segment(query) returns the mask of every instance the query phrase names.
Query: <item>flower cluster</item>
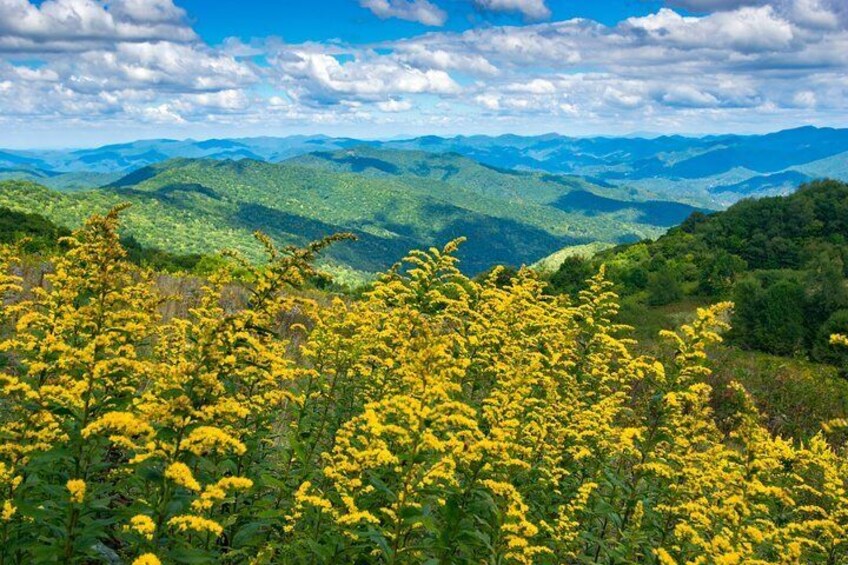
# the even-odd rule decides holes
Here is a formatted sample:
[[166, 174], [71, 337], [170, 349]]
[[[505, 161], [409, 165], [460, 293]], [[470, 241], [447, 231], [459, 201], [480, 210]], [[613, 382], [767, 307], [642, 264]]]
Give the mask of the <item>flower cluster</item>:
[[[457, 240], [440, 249], [418, 252], [377, 280], [361, 298], [327, 297], [304, 284], [318, 276], [311, 262], [337, 236], [305, 247], [279, 250], [262, 235], [271, 260], [261, 267], [240, 261], [209, 278], [193, 296], [171, 297], [160, 291], [153, 273], [128, 264], [117, 234], [119, 210], [93, 218], [64, 243], [67, 251], [53, 259], [45, 284], [29, 284], [17, 275], [18, 254], [5, 247], [0, 258], [0, 563], [26, 561], [160, 563], [585, 563], [848, 563], [848, 450], [826, 434], [840, 422], [823, 423], [823, 432], [803, 444], [769, 434], [744, 388], [732, 385], [732, 412], [718, 420], [712, 411], [708, 349], [722, 338], [729, 303], [699, 310], [689, 324], [663, 334], [669, 354], [659, 359], [639, 354], [625, 327], [616, 324], [617, 300], [601, 270], [576, 301], [547, 295], [542, 281], [525, 268], [504, 287], [497, 271], [483, 280], [470, 280], [457, 269]], [[168, 318], [164, 301], [184, 300], [188, 315]]]

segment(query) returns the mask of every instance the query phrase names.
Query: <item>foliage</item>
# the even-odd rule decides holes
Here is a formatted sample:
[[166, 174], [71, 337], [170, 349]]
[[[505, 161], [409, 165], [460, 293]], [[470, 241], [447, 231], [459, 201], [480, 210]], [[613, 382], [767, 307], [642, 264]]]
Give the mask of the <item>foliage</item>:
[[745, 351], [733, 346], [720, 346], [711, 351], [709, 366], [713, 369], [713, 374], [707, 381], [714, 389], [712, 406], [719, 421], [732, 420], [735, 407], [733, 400], [737, 396], [734, 383], [742, 384], [763, 416], [763, 423], [771, 433], [802, 441], [808, 441], [821, 431], [821, 424], [845, 418], [848, 414], [848, 384], [836, 367], [796, 358], [790, 358], [752, 351]]
[[548, 280], [549, 287], [553, 292], [568, 294], [573, 297], [577, 297], [580, 291], [585, 289], [587, 281], [595, 271], [590, 260], [576, 255], [572, 255], [564, 259], [557, 270], [551, 274]]
[[[475, 275], [497, 264], [530, 264], [566, 246], [594, 241], [618, 242], [625, 237], [658, 236], [662, 227], [638, 211], [646, 203], [620, 199], [624, 191], [602, 187], [574, 177], [496, 170], [457, 155], [433, 155], [421, 152], [355, 150], [320, 158], [323, 153], [286, 163], [200, 159], [177, 159], [141, 168], [108, 185], [87, 191], [55, 192], [30, 182], [0, 182], [0, 204], [22, 211], [36, 212], [65, 227], [78, 227], [91, 213], [103, 213], [120, 202], [130, 201], [135, 205], [124, 217], [125, 230], [142, 245], [184, 255], [213, 253], [225, 248], [237, 250], [253, 260], [261, 261], [263, 250], [252, 238], [252, 231], [260, 229], [280, 245], [300, 245], [339, 231], [355, 233], [359, 239], [357, 245], [338, 245], [328, 251], [324, 261], [364, 273], [376, 273], [389, 267], [411, 248], [424, 247], [465, 235], [470, 239], [462, 251], [464, 271]], [[616, 209], [608, 212], [585, 208], [562, 210], [555, 204], [565, 195], [576, 190], [616, 196]], [[692, 208], [681, 206], [677, 219]]]
[[7, 208], [0, 207], [0, 243], [7, 244], [22, 242], [25, 246], [25, 252], [34, 253], [56, 250], [59, 238], [70, 235], [70, 231], [57, 225], [38, 214], [31, 214], [13, 211]]
[[837, 310], [822, 326], [817, 337], [816, 344], [813, 353], [815, 359], [824, 362], [830, 363], [842, 369], [844, 374], [848, 374], [848, 350], [839, 344], [831, 341], [830, 336], [837, 334], [840, 335], [848, 335], [848, 310]]
[[735, 296], [738, 313], [735, 317], [736, 325], [732, 334], [735, 342], [742, 346], [783, 355], [792, 355], [802, 351], [804, 346], [805, 330], [804, 308], [805, 298], [804, 288], [798, 281], [788, 277], [780, 277], [771, 283], [767, 282], [764, 289], [757, 279], [745, 280], [737, 286]]
[[409, 255], [405, 265], [389, 270], [358, 300], [311, 301], [293, 290], [316, 275], [312, 262], [336, 237], [301, 248], [277, 249], [267, 237], [258, 236], [270, 259], [263, 267], [241, 262], [244, 276], [235, 280], [230, 269], [210, 277], [186, 316], [162, 320], [151, 272], [129, 264], [117, 237], [117, 210], [91, 219], [69, 238], [45, 287], [22, 291], [13, 248], [4, 248], [1, 280], [4, 366], [0, 375], [0, 558], [3, 562], [266, 563], [774, 563], [848, 563], [848, 452], [821, 432], [801, 445], [769, 435], [743, 388], [732, 383], [733, 407], [718, 420], [712, 410], [706, 348], [719, 341], [729, 303], [699, 310], [693, 323], [662, 334], [672, 355], [666, 360], [637, 355], [624, 327], [615, 324], [616, 298], [602, 269], [575, 300], [545, 295], [543, 282], [529, 269], [520, 269], [507, 285], [498, 285], [498, 271], [478, 282], [461, 275], [455, 254], [461, 241]]
[[664, 266], [658, 270], [649, 274], [646, 288], [648, 297], [647, 301], [650, 306], [659, 306], [666, 305], [679, 300], [683, 297], [683, 291], [681, 281], [681, 276], [675, 268], [668, 266]]
[[[681, 225], [655, 241], [645, 241], [599, 253], [592, 261], [593, 268], [606, 263], [610, 278], [621, 295], [651, 306], [660, 306], [685, 300], [716, 301], [732, 298], [736, 304], [732, 324], [731, 341], [745, 348], [784, 355], [802, 355], [837, 363], [839, 355], [824, 354], [830, 347], [825, 323], [838, 311], [848, 308], [848, 286], [846, 264], [848, 251], [848, 184], [835, 181], [819, 181], [802, 186], [794, 195], [741, 201], [725, 211], [709, 215], [695, 213]], [[563, 265], [563, 272], [572, 268], [568, 265]]]
[[[29, 254], [49, 254], [59, 251], [61, 239], [70, 235], [70, 230], [57, 225], [41, 215], [18, 212], [0, 206], [0, 243], [6, 244], [17, 243]], [[130, 262], [163, 271], [171, 272], [196, 270], [204, 257], [200, 255], [179, 255], [143, 246], [132, 236], [125, 236], [120, 240], [127, 253], [127, 257]]]

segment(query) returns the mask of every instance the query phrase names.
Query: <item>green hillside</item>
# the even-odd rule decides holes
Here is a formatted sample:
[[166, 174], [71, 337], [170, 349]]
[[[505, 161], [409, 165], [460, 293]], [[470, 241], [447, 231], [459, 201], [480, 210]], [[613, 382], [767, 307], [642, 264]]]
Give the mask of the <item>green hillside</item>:
[[553, 205], [566, 194], [577, 191], [587, 191], [596, 195], [632, 204], [650, 199], [648, 194], [603, 183], [597, 184], [578, 176], [524, 171], [501, 168], [481, 163], [457, 153], [431, 153], [423, 151], [388, 149], [363, 145], [331, 152], [317, 152], [289, 159], [286, 163], [303, 165], [339, 172], [348, 172], [383, 178], [402, 178], [404, 182], [419, 186], [426, 190], [448, 190], [447, 186], [458, 187], [476, 194], [514, 202]]
[[[126, 232], [145, 245], [180, 253], [211, 253], [227, 247], [238, 250], [255, 259], [261, 252], [251, 235], [254, 230], [264, 231], [281, 244], [298, 244], [339, 231], [356, 233], [360, 241], [340, 244], [327, 256], [329, 265], [368, 274], [387, 268], [410, 249], [437, 245], [461, 235], [469, 239], [461, 254], [465, 269], [473, 275], [495, 264], [530, 264], [562, 248], [594, 241], [620, 243], [658, 235], [669, 221], [680, 221], [695, 209], [674, 203], [638, 202], [615, 198], [612, 191], [575, 178], [497, 170], [456, 155], [431, 156], [416, 152], [385, 151], [380, 156], [356, 157], [360, 160], [341, 164], [320, 154], [294, 162], [275, 164], [251, 160], [231, 161], [179, 159], [139, 169], [100, 189], [59, 193], [33, 183], [8, 181], [0, 184], [0, 205], [23, 211], [36, 211], [64, 226], [75, 227], [93, 211], [102, 211], [123, 201], [134, 204], [125, 217]], [[588, 195], [614, 205], [599, 209], [594, 202], [564, 206], [570, 195]], [[645, 215], [645, 206], [671, 210], [671, 220], [667, 214]]]
[[603, 251], [590, 260], [571, 257], [564, 261], [552, 280], [563, 291], [574, 292], [580, 288], [575, 282], [588, 269], [605, 264], [620, 293], [626, 297], [626, 311], [644, 327], [649, 318], [661, 325], [671, 325], [667, 315], [700, 304], [730, 298], [736, 305], [732, 321], [731, 342], [743, 348], [783, 355], [811, 357], [817, 360], [843, 366], [847, 358], [829, 343], [829, 335], [848, 330], [848, 184], [836, 181], [819, 181], [802, 186], [793, 195], [741, 201], [727, 210], [711, 215], [696, 214], [655, 241], [647, 241]]
[[[5, 207], [0, 207], [0, 245], [13, 244], [29, 255], [40, 257], [63, 251], [62, 238], [71, 235], [71, 231], [58, 225], [40, 214], [15, 211]], [[143, 246], [130, 236], [121, 237], [121, 242], [127, 253], [127, 258], [130, 262], [162, 271], [194, 271], [205, 257], [198, 254], [181, 255]]]

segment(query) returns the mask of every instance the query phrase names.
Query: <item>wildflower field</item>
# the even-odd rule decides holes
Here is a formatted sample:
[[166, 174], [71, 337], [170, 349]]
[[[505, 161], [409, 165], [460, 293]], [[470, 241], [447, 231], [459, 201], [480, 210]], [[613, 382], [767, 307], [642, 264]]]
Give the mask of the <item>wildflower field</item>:
[[[483, 283], [464, 277], [456, 267], [456, 241], [439, 250], [412, 253], [404, 265], [387, 272], [360, 298], [336, 298], [297, 290], [315, 275], [311, 261], [333, 238], [302, 249], [277, 250], [265, 239], [269, 262], [220, 271], [191, 296], [168, 296], [156, 282], [156, 274], [129, 264], [118, 240], [118, 211], [92, 218], [68, 239], [42, 284], [24, 284], [15, 247], [3, 249], [0, 282], [0, 564], [63, 563], [296, 563], [558, 564], [567, 563], [752, 564], [848, 564], [848, 454], [840, 421], [822, 423], [822, 432], [803, 443], [770, 435], [744, 388], [735, 385], [719, 420], [711, 410], [707, 348], [720, 339], [729, 303], [700, 310], [691, 324], [663, 335], [669, 354], [661, 360], [637, 355], [627, 330], [615, 324], [616, 299], [600, 270], [577, 300], [548, 296], [534, 272], [523, 270], [505, 287], [498, 286], [496, 271]], [[164, 304], [177, 300], [189, 303], [187, 315], [163, 316]]]

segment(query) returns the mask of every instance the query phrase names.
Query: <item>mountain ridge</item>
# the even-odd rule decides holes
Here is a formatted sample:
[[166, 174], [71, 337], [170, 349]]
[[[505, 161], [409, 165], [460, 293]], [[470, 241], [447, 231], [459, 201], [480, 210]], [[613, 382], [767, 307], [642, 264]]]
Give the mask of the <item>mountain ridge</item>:
[[[371, 273], [387, 268], [411, 249], [439, 245], [462, 235], [469, 239], [462, 252], [467, 270], [473, 274], [497, 264], [532, 263], [564, 247], [600, 240], [615, 243], [659, 235], [665, 226], [640, 218], [639, 207], [650, 200], [633, 201], [628, 193], [601, 187], [581, 179], [511, 171], [500, 172], [463, 157], [370, 148], [367, 159], [380, 159], [381, 169], [356, 173], [349, 162], [338, 164], [341, 153], [330, 159], [320, 157], [276, 163], [252, 160], [174, 159], [140, 168], [97, 189], [62, 193], [23, 183], [0, 184], [0, 204], [26, 211], [39, 210], [56, 222], [73, 228], [88, 214], [127, 200], [135, 205], [126, 213], [126, 230], [143, 244], [178, 253], [211, 253], [230, 246], [255, 259], [262, 255], [250, 234], [255, 230], [265, 231], [280, 244], [299, 244], [340, 231], [356, 233], [360, 242], [335, 245], [329, 256], [338, 266]], [[616, 201], [616, 210], [560, 209], [554, 204], [574, 190]], [[406, 172], [423, 164], [456, 168], [446, 180], [441, 170], [418, 168], [419, 177]], [[697, 208], [682, 205], [675, 220], [681, 221]]]
[[[600, 182], [648, 192], [667, 199], [714, 207], [725, 207], [751, 194], [745, 182], [756, 177], [795, 172], [819, 179], [825, 170], [830, 177], [848, 181], [848, 129], [803, 126], [765, 134], [727, 134], [692, 137], [673, 135], [654, 137], [576, 137], [557, 134], [522, 136], [516, 134], [440, 136], [433, 135], [389, 140], [368, 140], [320, 135], [271, 136], [193, 140], [154, 139], [63, 151], [36, 151], [0, 150], [0, 167], [22, 167], [54, 172], [127, 173], [138, 168], [173, 158], [251, 159], [272, 162], [280, 162], [318, 152], [329, 152], [366, 147], [388, 150], [422, 151], [440, 154], [454, 153], [503, 170], [527, 170], [592, 178]], [[789, 187], [779, 178], [757, 181], [755, 195], [785, 194]]]

